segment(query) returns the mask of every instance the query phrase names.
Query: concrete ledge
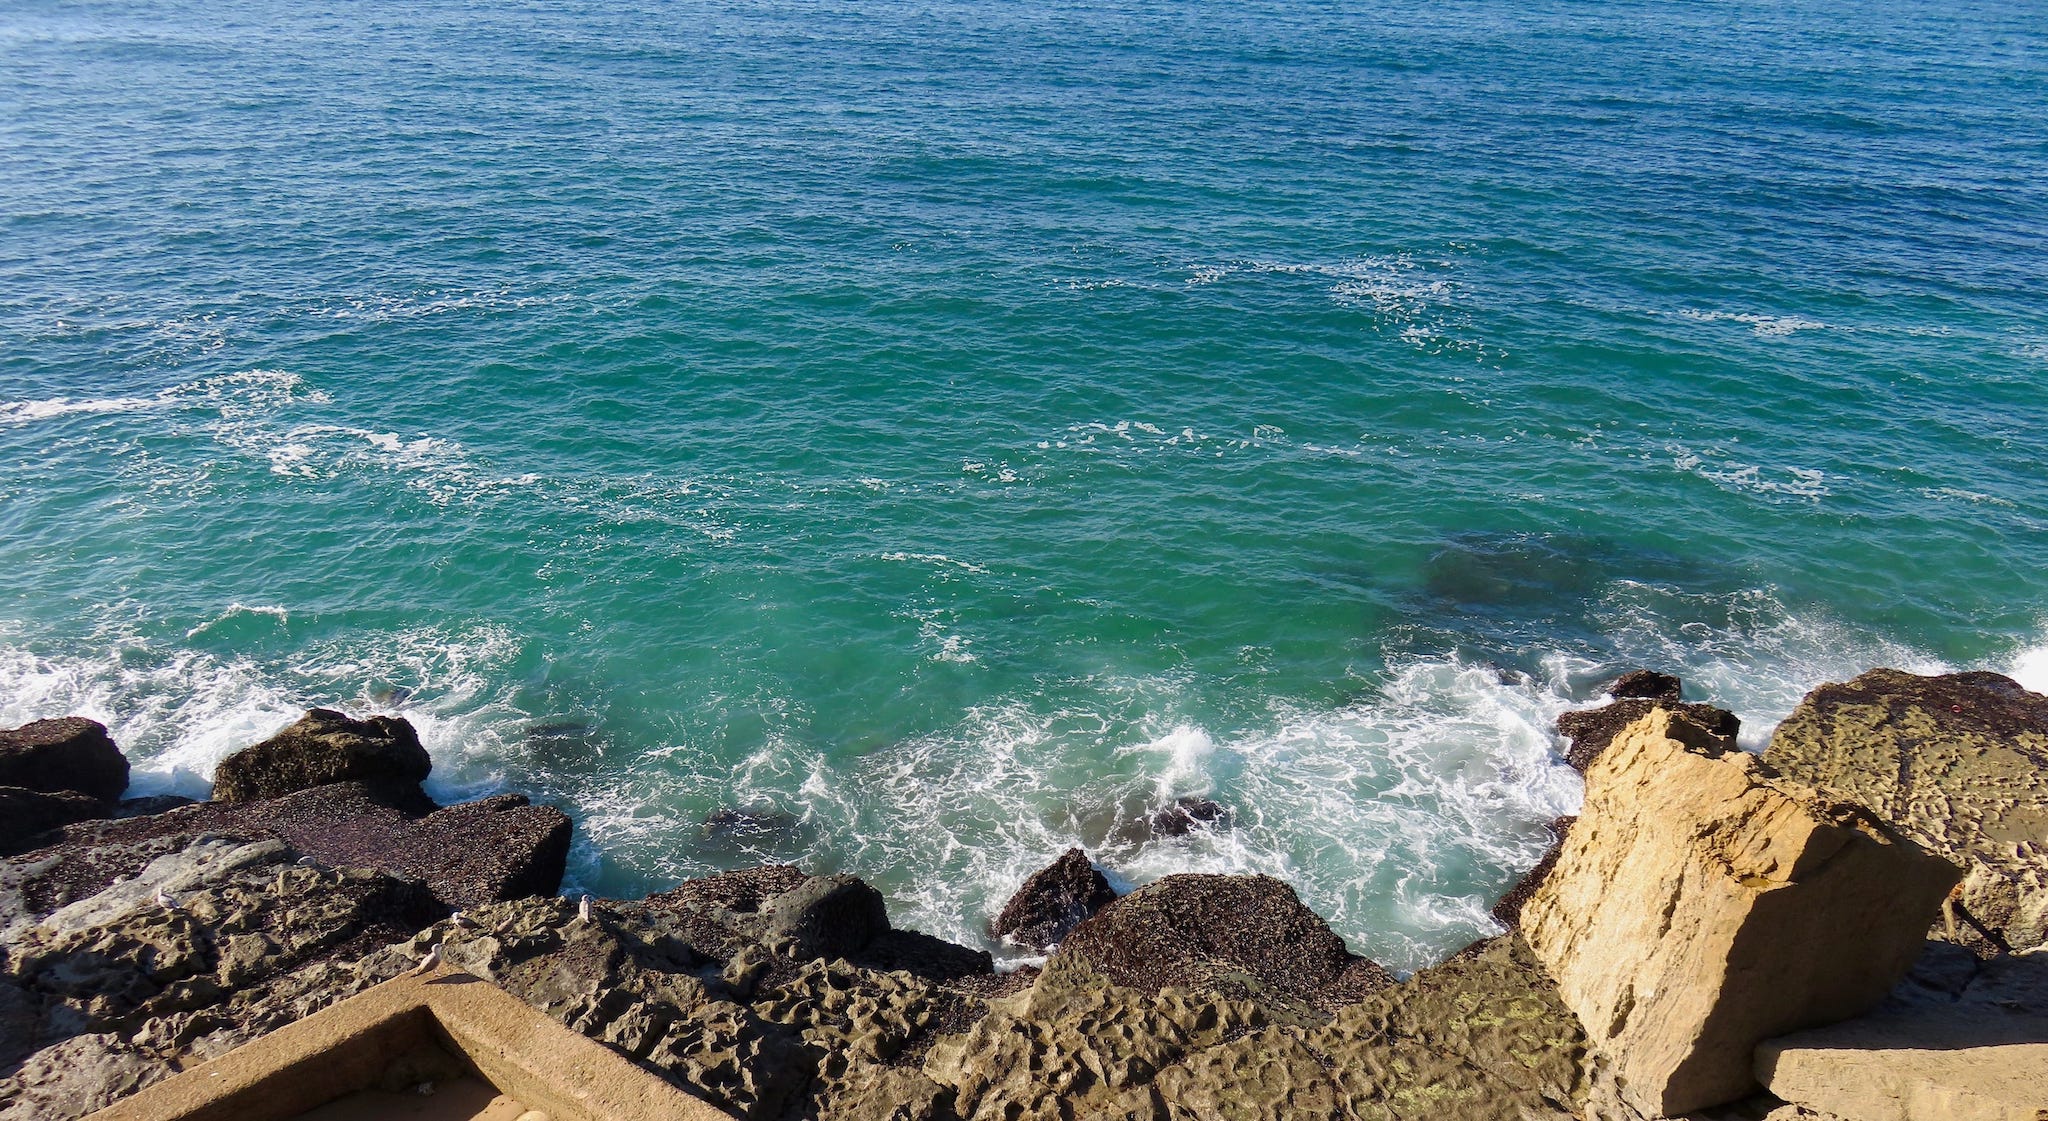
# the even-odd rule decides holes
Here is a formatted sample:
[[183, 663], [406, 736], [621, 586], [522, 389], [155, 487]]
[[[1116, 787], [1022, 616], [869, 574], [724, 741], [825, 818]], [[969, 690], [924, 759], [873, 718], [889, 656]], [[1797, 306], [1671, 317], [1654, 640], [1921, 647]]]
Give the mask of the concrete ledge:
[[87, 1121], [288, 1121], [329, 1102], [374, 1086], [392, 1064], [425, 1047], [437, 1048], [484, 1081], [553, 1121], [730, 1121], [730, 1115], [683, 1092], [602, 1045], [562, 1025], [487, 982], [459, 971], [397, 978], [255, 1040], [223, 1056], [147, 1088], [96, 1113]]

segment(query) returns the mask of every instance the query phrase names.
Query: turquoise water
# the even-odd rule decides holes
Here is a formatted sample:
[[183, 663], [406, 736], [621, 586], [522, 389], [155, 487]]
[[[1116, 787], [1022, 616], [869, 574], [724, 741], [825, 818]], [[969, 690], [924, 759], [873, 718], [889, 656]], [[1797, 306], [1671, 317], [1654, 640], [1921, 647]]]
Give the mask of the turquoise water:
[[[58, 4], [0, 3], [0, 723], [79, 710], [107, 721], [137, 761], [136, 790], [202, 793], [213, 762], [318, 703], [412, 718], [435, 753], [437, 795], [524, 788], [577, 817], [576, 885], [616, 895], [767, 857], [863, 874], [886, 890], [897, 921], [968, 941], [1025, 872], [1078, 842], [1129, 883], [1188, 868], [1283, 875], [1363, 953], [1411, 969], [1491, 929], [1483, 912], [1580, 796], [1546, 730], [1614, 669], [1656, 664], [1742, 714], [1753, 746], [1811, 685], [1877, 664], [2006, 668], [2048, 687], [2048, 19], [2027, 4], [1185, 3]], [[1127, 822], [1195, 792], [1234, 808], [1229, 831], [1151, 842]], [[760, 812], [769, 827], [737, 838], [701, 824], [724, 807]]]

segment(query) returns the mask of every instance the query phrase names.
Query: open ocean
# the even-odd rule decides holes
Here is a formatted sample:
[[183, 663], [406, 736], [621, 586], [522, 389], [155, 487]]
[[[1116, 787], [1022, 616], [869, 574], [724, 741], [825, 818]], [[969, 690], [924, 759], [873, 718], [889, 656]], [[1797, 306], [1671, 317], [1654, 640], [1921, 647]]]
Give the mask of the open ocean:
[[[573, 886], [619, 896], [770, 858], [870, 878], [900, 923], [971, 943], [1022, 876], [1078, 843], [1129, 884], [1181, 870], [1265, 871], [1290, 881], [1362, 954], [1412, 970], [1492, 929], [1485, 913], [1581, 797], [1549, 725], [1616, 670], [1651, 665], [1741, 715], [1752, 748], [1811, 686], [1874, 666], [1999, 668], [2048, 689], [2048, 11], [2034, 3], [1092, 2], [56, 2], [0, 0], [0, 726], [76, 711], [105, 721], [136, 762], [135, 791], [204, 794], [213, 763], [318, 704], [404, 715], [423, 730], [443, 800], [510, 787], [574, 815]], [[1189, 793], [1232, 807], [1231, 829], [1152, 842], [1129, 823]], [[757, 830], [705, 829], [739, 808]]]

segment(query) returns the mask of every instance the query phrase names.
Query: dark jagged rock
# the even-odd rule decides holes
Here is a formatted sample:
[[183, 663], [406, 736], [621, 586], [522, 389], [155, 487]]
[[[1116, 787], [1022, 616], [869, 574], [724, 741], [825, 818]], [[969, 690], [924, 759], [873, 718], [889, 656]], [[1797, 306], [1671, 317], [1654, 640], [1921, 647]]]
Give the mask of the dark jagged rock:
[[1104, 876], [1094, 868], [1083, 850], [1071, 847], [1056, 862], [1032, 874], [1009, 900], [990, 928], [995, 936], [1042, 950], [1062, 940], [1074, 927], [1117, 898]]
[[58, 843], [24, 855], [24, 859], [49, 860], [63, 886], [47, 889], [45, 901], [61, 891], [73, 899], [101, 889], [116, 876], [133, 874], [139, 863], [204, 833], [278, 839], [326, 864], [371, 869], [425, 882], [435, 897], [451, 908], [556, 891], [565, 866], [572, 825], [564, 814], [554, 808], [530, 806], [522, 795], [504, 795], [415, 815], [387, 803], [383, 791], [356, 782], [312, 788], [280, 799], [249, 803], [200, 802], [150, 816], [69, 826]]
[[1682, 695], [1682, 679], [1672, 675], [1644, 669], [1639, 669], [1624, 673], [1602, 687], [1602, 692], [1615, 699], [1644, 699], [1669, 703], [1679, 703]]
[[1740, 721], [1734, 714], [1714, 706], [1694, 703], [1673, 703], [1643, 699], [1619, 699], [1600, 707], [1565, 712], [1556, 719], [1558, 733], [1570, 742], [1565, 760], [1582, 773], [1621, 730], [1658, 708], [1663, 708], [1682, 716], [1690, 723], [1718, 737], [1726, 738], [1731, 748], [1740, 728]]
[[66, 825], [105, 816], [108, 809], [107, 804], [99, 799], [73, 791], [47, 792], [11, 786], [0, 786], [0, 856], [16, 852], [34, 843], [43, 835]]
[[1273, 877], [1186, 874], [1167, 877], [1113, 902], [1074, 929], [1061, 945], [1059, 957], [1082, 958], [1114, 983], [1148, 991], [1174, 986], [1322, 1007], [1330, 1005], [1335, 984], [1355, 959], [1322, 919], [1303, 905], [1289, 886]]
[[840, 875], [828, 877], [813, 877], [770, 900], [765, 910], [764, 944], [773, 949], [787, 948], [791, 955], [802, 958], [846, 958], [857, 954], [889, 927], [884, 900], [878, 891], [854, 876]]
[[332, 710], [313, 709], [297, 722], [267, 740], [229, 756], [217, 766], [213, 795], [218, 802], [245, 802], [272, 799], [313, 787], [346, 782], [362, 782], [415, 807], [426, 800], [419, 787], [431, 770], [431, 761], [409, 721], [381, 715], [358, 720]]
[[1566, 836], [1577, 817], [1565, 816], [1554, 819], [1549, 826], [1554, 840], [1542, 858], [1491, 910], [1492, 917], [1510, 931], [1518, 929], [1522, 909], [1556, 864]]
[[48, 793], [76, 792], [110, 804], [119, 799], [128, 784], [129, 766], [101, 723], [80, 717], [38, 720], [13, 730], [0, 730], [0, 784]]
[[2009, 678], [1984, 671], [1925, 677], [1891, 669], [1874, 669], [1846, 683], [1825, 684], [1813, 690], [1774, 732], [1764, 759], [1786, 777], [1868, 807], [1930, 848], [1967, 869], [1951, 915], [1934, 932], [1983, 950], [2027, 950], [2048, 946], [2048, 696], [2032, 693]]
[[1193, 796], [1183, 796], [1153, 814], [1149, 824], [1153, 837], [1183, 837], [1199, 827], [1224, 828], [1230, 824], [1232, 816], [1229, 809], [1211, 800]]

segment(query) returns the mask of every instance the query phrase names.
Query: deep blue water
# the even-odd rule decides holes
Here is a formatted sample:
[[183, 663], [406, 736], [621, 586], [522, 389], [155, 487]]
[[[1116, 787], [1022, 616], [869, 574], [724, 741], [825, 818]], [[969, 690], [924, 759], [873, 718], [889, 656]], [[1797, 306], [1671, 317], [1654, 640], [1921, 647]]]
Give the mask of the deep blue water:
[[[1022, 875], [1075, 842], [1131, 883], [1186, 868], [1283, 875], [1363, 953], [1411, 969], [1487, 930], [1486, 904], [1543, 850], [1543, 821], [1577, 804], [1547, 728], [1613, 670], [1651, 663], [1742, 714], [1753, 747], [1808, 687], [1879, 663], [2003, 668], [2048, 687], [2048, 16], [2028, 4], [904, 4], [8, 3], [0, 3], [0, 724], [78, 710], [108, 721], [137, 761], [137, 789], [203, 792], [212, 763], [317, 703], [407, 715], [425, 731], [443, 798], [510, 785], [577, 816], [576, 884], [617, 894], [768, 857], [869, 876], [903, 922], [969, 941]], [[1129, 823], [1184, 793], [1232, 806], [1232, 829], [1154, 842]], [[722, 807], [758, 811], [768, 828], [739, 838], [703, 826]]]

